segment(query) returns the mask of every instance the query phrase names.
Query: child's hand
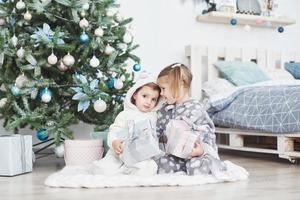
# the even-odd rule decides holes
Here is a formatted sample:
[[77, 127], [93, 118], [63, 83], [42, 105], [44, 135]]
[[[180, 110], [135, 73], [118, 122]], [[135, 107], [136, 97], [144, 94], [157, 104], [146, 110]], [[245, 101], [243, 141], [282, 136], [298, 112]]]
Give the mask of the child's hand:
[[191, 155], [191, 157], [194, 157], [201, 156], [204, 152], [203, 148], [199, 141], [196, 141], [193, 149]]
[[121, 145], [123, 141], [122, 139], [117, 139], [113, 141], [112, 144], [113, 149], [116, 154], [118, 155], [122, 153]]

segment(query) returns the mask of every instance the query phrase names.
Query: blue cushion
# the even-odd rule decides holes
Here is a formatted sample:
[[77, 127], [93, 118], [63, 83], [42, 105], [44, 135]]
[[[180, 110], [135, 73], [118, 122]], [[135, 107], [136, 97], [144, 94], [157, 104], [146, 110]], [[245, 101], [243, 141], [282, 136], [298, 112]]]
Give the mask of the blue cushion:
[[224, 77], [226, 79], [235, 85], [238, 86], [251, 84], [264, 81], [270, 80], [270, 78], [258, 67], [256, 63], [252, 62], [232, 61], [221, 61], [214, 64]]
[[284, 66], [286, 70], [296, 79], [300, 79], [300, 62], [297, 62], [293, 63], [284, 63], [286, 64]]

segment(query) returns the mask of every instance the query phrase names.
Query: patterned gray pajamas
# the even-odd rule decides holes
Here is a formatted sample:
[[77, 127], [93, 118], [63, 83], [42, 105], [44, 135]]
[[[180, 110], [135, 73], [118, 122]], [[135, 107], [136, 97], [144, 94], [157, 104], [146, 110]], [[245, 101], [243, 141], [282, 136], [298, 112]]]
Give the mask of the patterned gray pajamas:
[[185, 172], [189, 175], [194, 175], [201, 174], [205, 175], [218, 173], [220, 171], [226, 170], [226, 167], [224, 163], [220, 161], [218, 154], [214, 131], [215, 128], [213, 123], [199, 100], [191, 99], [181, 104], [166, 104], [162, 107], [158, 113], [157, 128], [158, 133], [160, 138], [166, 136], [165, 132], [167, 125], [171, 119], [176, 119], [181, 120], [185, 118], [189, 119], [198, 130], [201, 130], [201, 138], [203, 146], [204, 151], [203, 155], [198, 157], [194, 157], [190, 159], [184, 159], [176, 157], [172, 155], [167, 154], [163, 156], [156, 160], [156, 162], [158, 165], [158, 173], [172, 173], [181, 171]]
[[195, 157], [186, 160], [172, 155], [168, 155], [166, 154], [158, 159], [156, 162], [158, 166], [158, 173], [161, 174], [180, 172], [186, 172], [187, 175], [202, 175], [215, 174], [217, 171], [222, 170], [220, 171], [226, 170], [226, 166], [221, 162], [218, 160], [207, 154], [203, 155], [204, 156]]

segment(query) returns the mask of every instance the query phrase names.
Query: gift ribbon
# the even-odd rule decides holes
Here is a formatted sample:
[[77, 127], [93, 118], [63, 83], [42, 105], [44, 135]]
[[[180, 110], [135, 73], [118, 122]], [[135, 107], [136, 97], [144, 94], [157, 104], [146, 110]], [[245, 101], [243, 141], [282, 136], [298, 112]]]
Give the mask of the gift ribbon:
[[21, 160], [22, 168], [22, 172], [25, 172], [26, 170], [26, 161], [25, 150], [26, 152], [25, 147], [25, 137], [22, 135], [20, 135], [21, 147]]

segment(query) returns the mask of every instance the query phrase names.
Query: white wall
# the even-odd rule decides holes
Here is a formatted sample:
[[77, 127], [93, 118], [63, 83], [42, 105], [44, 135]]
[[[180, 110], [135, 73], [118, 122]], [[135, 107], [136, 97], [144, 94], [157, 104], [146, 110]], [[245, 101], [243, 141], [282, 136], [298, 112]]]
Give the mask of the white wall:
[[279, 7], [277, 13], [297, 20], [297, 25], [285, 26], [285, 33], [279, 34], [276, 29], [260, 28], [252, 27], [251, 32], [246, 32], [242, 26], [234, 26], [223, 24], [199, 23], [194, 19], [201, 11], [201, 5], [195, 6], [192, 0], [186, 0], [182, 4], [183, 0], [120, 0], [121, 6], [121, 12], [127, 17], [131, 16], [134, 20], [132, 24], [132, 32], [136, 41], [141, 47], [135, 52], [142, 59], [142, 66], [148, 71], [156, 74], [164, 67], [169, 64], [176, 62], [184, 62], [184, 46], [193, 43], [220, 46], [226, 45], [233, 46], [259, 47], [266, 48], [283, 49], [296, 50], [300, 51], [300, 44], [299, 40], [300, 30], [300, 0], [278, 0]]
[[[297, 20], [297, 24], [292, 26], [285, 27], [285, 33], [279, 34], [275, 29], [259, 28], [253, 27], [252, 31], [246, 32], [242, 26], [234, 26], [223, 24], [209, 24], [196, 22], [195, 18], [201, 11], [201, 6], [195, 6], [192, 0], [185, 0], [184, 5], [181, 0], [120, 0], [121, 6], [120, 10], [123, 15], [127, 17], [133, 17], [132, 30], [135, 40], [140, 46], [135, 52], [141, 59], [143, 68], [151, 73], [156, 74], [165, 66], [174, 62], [184, 62], [184, 47], [189, 44], [194, 43], [219, 46], [225, 45], [270, 48], [295, 50], [300, 51], [300, 43], [298, 38], [300, 35], [300, 0], [278, 0], [279, 5], [278, 14], [283, 15]], [[81, 124], [72, 127], [76, 138], [87, 138], [90, 131], [92, 131], [93, 127]], [[32, 133], [32, 130], [22, 130], [23, 133]]]

